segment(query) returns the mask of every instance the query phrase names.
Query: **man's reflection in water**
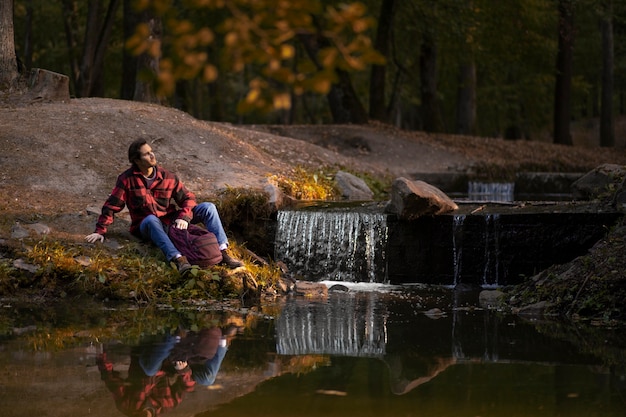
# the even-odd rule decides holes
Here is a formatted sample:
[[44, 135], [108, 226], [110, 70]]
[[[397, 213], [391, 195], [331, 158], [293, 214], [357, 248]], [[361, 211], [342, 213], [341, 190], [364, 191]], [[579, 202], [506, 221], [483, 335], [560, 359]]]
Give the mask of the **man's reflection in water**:
[[223, 331], [219, 327], [205, 328], [198, 332], [189, 332], [179, 331], [174, 335], [167, 335], [160, 341], [141, 345], [133, 349], [127, 378], [123, 378], [118, 371], [113, 371], [113, 364], [107, 358], [106, 352], [98, 356], [96, 361], [103, 381], [112, 393], [117, 407], [123, 414], [133, 417], [154, 417], [176, 407], [183, 399], [186, 392], [193, 391], [196, 384], [207, 386], [214, 383], [230, 342], [238, 330], [235, 326], [230, 326]]

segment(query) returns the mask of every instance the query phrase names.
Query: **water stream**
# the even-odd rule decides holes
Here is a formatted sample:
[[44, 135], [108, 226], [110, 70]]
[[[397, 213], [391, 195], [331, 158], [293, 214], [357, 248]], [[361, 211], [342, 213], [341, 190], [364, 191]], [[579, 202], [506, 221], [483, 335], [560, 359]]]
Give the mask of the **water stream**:
[[512, 206], [490, 206], [482, 204], [475, 211], [466, 209], [439, 216], [425, 216], [412, 221], [402, 221], [384, 213], [380, 206], [333, 207], [280, 211], [277, 216], [274, 252], [275, 259], [283, 261], [295, 278], [313, 281], [328, 280], [334, 281], [403, 284], [421, 283], [454, 286], [462, 284], [491, 288], [519, 283], [526, 276], [530, 276], [554, 264], [567, 262], [584, 253], [606, 233], [607, 228], [620, 216], [616, 213], [558, 212], [554, 205], [543, 211], [524, 211]]
[[515, 183], [503, 183], [491, 182], [487, 183], [483, 182], [471, 181], [468, 184], [468, 199], [475, 201], [513, 202], [515, 198]]
[[311, 210], [287, 210], [278, 213], [277, 226], [275, 241], [275, 258], [288, 262], [289, 268], [305, 279], [318, 279], [322, 277], [339, 281], [386, 282], [386, 250], [388, 235], [386, 216], [382, 214], [345, 209], [317, 211]]
[[[417, 289], [390, 287], [381, 291], [330, 292], [328, 300], [289, 299], [277, 306], [267, 305], [261, 310], [236, 307], [167, 309], [114, 307], [83, 309], [75, 302], [70, 306], [5, 306], [0, 312], [1, 333], [0, 342], [0, 416], [9, 417], [130, 416], [148, 397], [152, 408], [163, 406], [164, 415], [209, 417], [234, 416], [399, 416], [415, 417], [462, 416], [516, 416], [621, 417], [626, 406], [626, 367], [622, 329], [603, 329], [581, 323], [536, 322], [483, 309], [472, 302], [475, 296], [443, 289]], [[239, 324], [242, 328], [228, 343], [212, 385], [192, 384], [181, 390], [180, 379], [172, 370], [148, 378], [137, 373], [143, 358], [156, 358], [178, 327], [187, 329], [177, 346], [206, 328], [227, 327], [229, 323]], [[158, 369], [166, 370], [167, 358]], [[192, 381], [197, 370], [190, 370]], [[162, 396], [171, 391], [175, 397]]]

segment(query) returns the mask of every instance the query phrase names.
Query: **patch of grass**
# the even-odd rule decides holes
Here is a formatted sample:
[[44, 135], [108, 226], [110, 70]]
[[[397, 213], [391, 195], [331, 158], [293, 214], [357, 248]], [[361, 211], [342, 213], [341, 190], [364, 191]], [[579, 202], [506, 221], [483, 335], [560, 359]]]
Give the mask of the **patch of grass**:
[[331, 199], [337, 195], [337, 192], [334, 181], [334, 174], [331, 170], [322, 168], [313, 172], [302, 167], [297, 167], [292, 170], [289, 176], [279, 175], [270, 175], [269, 180], [275, 183], [285, 195], [292, 197], [299, 200], [326, 200]]
[[21, 290], [27, 290], [40, 294], [53, 295], [63, 298], [68, 297], [87, 296], [103, 299], [119, 300], [154, 303], [173, 302], [184, 300], [218, 300], [241, 297], [244, 291], [249, 292], [250, 288], [245, 288], [244, 282], [254, 282], [255, 293], [277, 284], [281, 271], [273, 265], [259, 266], [254, 263], [252, 256], [243, 246], [234, 242], [229, 246], [233, 255], [243, 260], [246, 265], [245, 270], [233, 271], [220, 265], [205, 269], [194, 266], [188, 275], [181, 277], [174, 266], [166, 263], [157, 248], [137, 242], [126, 241], [122, 248], [114, 251], [102, 245], [87, 245], [45, 238], [34, 243], [22, 253], [14, 253], [15, 259], [21, 258], [29, 267], [28, 271], [16, 268], [7, 262], [0, 262], [0, 294], [9, 295]]
[[215, 202], [223, 225], [227, 228], [227, 226], [237, 222], [244, 223], [249, 223], [255, 221], [256, 219], [269, 216], [270, 212], [269, 203], [269, 197], [265, 192], [252, 190], [244, 188], [233, 188], [229, 187], [219, 192]]

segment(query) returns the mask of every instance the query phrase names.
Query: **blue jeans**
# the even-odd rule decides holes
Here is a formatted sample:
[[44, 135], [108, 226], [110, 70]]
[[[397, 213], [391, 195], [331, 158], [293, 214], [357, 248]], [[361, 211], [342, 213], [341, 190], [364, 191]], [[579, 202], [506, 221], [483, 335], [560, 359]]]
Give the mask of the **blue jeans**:
[[147, 376], [153, 376], [161, 369], [163, 361], [168, 357], [171, 351], [178, 341], [177, 337], [169, 335], [161, 342], [148, 344], [148, 346], [143, 349], [139, 357], [139, 364], [144, 372]]
[[[159, 218], [153, 215], [149, 215], [140, 223], [140, 231], [143, 238], [152, 241], [164, 254], [167, 261], [171, 261], [181, 253], [172, 243], [167, 233], [165, 226]], [[217, 238], [221, 250], [225, 249], [228, 244], [228, 240], [215, 205], [209, 202], [204, 202], [199, 204], [192, 209], [193, 217], [191, 223], [203, 223], [207, 230], [213, 233]]]
[[214, 357], [207, 360], [202, 364], [191, 364], [190, 367], [192, 370], [192, 377], [197, 384], [202, 385], [209, 386], [214, 383], [222, 363], [227, 351], [227, 348], [223, 346], [219, 346]]
[[[163, 361], [167, 358], [178, 341], [175, 336], [169, 335], [162, 342], [151, 344], [148, 348], [144, 349], [139, 357], [139, 364], [144, 373], [148, 376], [154, 376], [162, 367]], [[203, 364], [189, 364], [192, 371], [192, 377], [197, 384], [209, 386], [214, 383], [224, 358], [227, 352], [227, 348], [223, 346], [219, 346], [213, 358], [207, 359]]]

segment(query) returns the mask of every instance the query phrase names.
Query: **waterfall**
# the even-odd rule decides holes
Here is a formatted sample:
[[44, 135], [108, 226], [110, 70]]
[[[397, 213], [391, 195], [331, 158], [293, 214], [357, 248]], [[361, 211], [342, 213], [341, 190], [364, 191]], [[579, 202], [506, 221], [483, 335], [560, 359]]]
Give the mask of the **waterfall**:
[[459, 282], [460, 277], [461, 273], [462, 259], [463, 248], [462, 244], [463, 240], [463, 225], [466, 215], [454, 215], [453, 220], [452, 238], [453, 250], [453, 265], [454, 271], [453, 282], [453, 286], [456, 286]]
[[434, 284], [464, 288], [474, 286], [486, 288], [517, 284], [526, 277], [555, 263], [565, 263], [589, 249], [619, 217], [619, 213], [582, 213], [556, 212], [538, 212], [532, 207], [526, 211], [503, 204], [481, 204], [477, 210], [461, 207], [457, 212], [408, 220], [385, 214], [383, 204], [354, 205], [329, 203], [319, 206], [279, 211], [275, 222], [270, 223], [268, 229], [272, 238], [274, 260], [283, 263], [291, 276], [298, 280], [321, 281], [341, 281], [345, 283], [398, 284]]
[[493, 286], [497, 286], [499, 283], [500, 261], [499, 238], [499, 214], [488, 214], [485, 218], [485, 235], [484, 239], [485, 245], [485, 257], [482, 287]]
[[352, 211], [322, 211], [300, 210], [279, 211], [277, 218], [277, 229], [275, 239], [275, 259], [283, 261], [291, 272], [306, 279], [323, 279], [352, 282], [387, 282], [386, 263], [386, 251], [388, 235], [388, 229], [385, 215], [380, 213], [368, 213]]
[[468, 199], [476, 201], [488, 201], [509, 202], [514, 201], [514, 183], [494, 183], [468, 182]]
[[[453, 215], [451, 236], [452, 242], [453, 282], [453, 286], [463, 283], [463, 278], [467, 279], [469, 275], [476, 275], [474, 281], [484, 287], [498, 286], [500, 278], [500, 239], [499, 214], [487, 214], [483, 216], [472, 216], [468, 218], [465, 214]], [[466, 249], [470, 252], [465, 254], [468, 262], [467, 268], [463, 272], [464, 244], [464, 236], [468, 240]]]

